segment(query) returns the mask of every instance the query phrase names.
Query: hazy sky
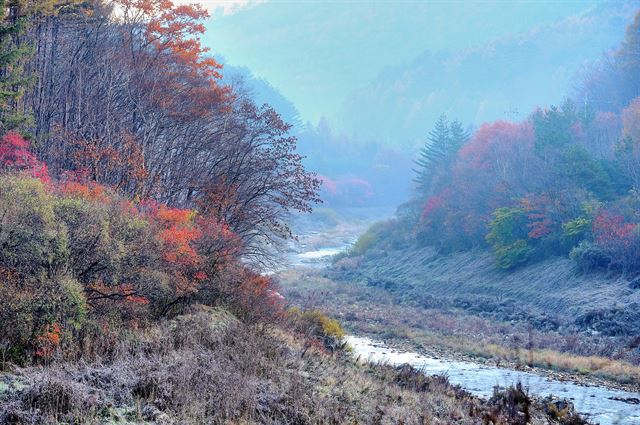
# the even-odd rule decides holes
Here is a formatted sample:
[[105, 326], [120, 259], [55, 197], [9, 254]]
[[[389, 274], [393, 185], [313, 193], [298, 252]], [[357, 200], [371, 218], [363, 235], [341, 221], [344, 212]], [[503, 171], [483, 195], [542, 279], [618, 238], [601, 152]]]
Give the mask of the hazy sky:
[[428, 1], [286, 1], [210, 0], [207, 5], [213, 12], [204, 41], [218, 55], [223, 56], [230, 64], [248, 66], [256, 76], [264, 78], [295, 103], [304, 120], [316, 121], [322, 116], [331, 116], [338, 111], [346, 95], [370, 82], [386, 67], [410, 62], [426, 50], [437, 51], [454, 51], [479, 45], [496, 38], [531, 30], [543, 25], [587, 11], [598, 2], [592, 1]]

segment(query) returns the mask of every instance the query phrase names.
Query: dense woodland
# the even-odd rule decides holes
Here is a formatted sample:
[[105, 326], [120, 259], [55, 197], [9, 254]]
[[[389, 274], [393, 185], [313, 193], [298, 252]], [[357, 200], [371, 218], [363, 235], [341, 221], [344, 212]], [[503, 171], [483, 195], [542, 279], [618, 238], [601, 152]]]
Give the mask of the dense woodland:
[[421, 245], [433, 245], [443, 252], [489, 247], [493, 250], [499, 267], [509, 269], [534, 261], [556, 255], [570, 255], [583, 270], [606, 270], [633, 273], [640, 271], [640, 194], [640, 12], [626, 31], [626, 36], [620, 47], [604, 57], [577, 80], [575, 92], [562, 105], [538, 109], [521, 122], [498, 121], [484, 124], [469, 134], [458, 121], [449, 122], [443, 115], [431, 131], [415, 167], [417, 173], [414, 198], [399, 210], [401, 222]]
[[176, 5], [166, 0], [127, 0], [111, 2], [3, 1], [0, 34], [0, 291], [0, 328], [3, 361], [28, 362], [34, 358], [47, 358], [63, 346], [67, 355], [93, 344], [106, 344], [112, 333], [176, 314], [193, 303], [231, 305], [239, 316], [273, 318], [285, 313], [271, 280], [256, 273], [260, 266], [271, 263], [281, 241], [292, 236], [286, 221], [291, 211], [308, 212], [317, 200], [318, 180], [304, 169], [287, 125], [269, 105], [257, 105], [240, 89], [220, 84], [223, 69], [199, 42], [207, 12], [196, 5]]

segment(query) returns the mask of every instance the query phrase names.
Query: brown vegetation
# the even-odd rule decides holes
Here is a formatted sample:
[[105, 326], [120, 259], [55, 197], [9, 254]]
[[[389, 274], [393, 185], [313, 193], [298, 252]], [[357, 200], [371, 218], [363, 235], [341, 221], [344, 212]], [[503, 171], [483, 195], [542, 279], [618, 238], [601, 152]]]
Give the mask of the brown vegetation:
[[298, 339], [274, 326], [263, 324], [246, 324], [221, 308], [194, 307], [191, 312], [143, 331], [128, 333], [126, 338], [121, 338], [110, 353], [86, 353], [80, 362], [64, 363], [54, 362], [46, 367], [17, 368], [12, 374], [0, 375], [0, 421], [7, 423], [139, 423], [334, 424], [356, 423], [365, 424], [442, 424], [454, 422], [464, 424], [509, 424], [522, 415], [522, 403], [526, 403], [528, 416], [533, 424], [557, 423], [543, 412], [542, 406], [524, 394], [524, 401], [501, 393], [488, 402], [484, 402], [448, 384], [446, 378], [426, 376], [407, 366], [397, 369], [387, 366], [358, 365], [341, 353], [330, 355], [320, 346], [307, 347]]

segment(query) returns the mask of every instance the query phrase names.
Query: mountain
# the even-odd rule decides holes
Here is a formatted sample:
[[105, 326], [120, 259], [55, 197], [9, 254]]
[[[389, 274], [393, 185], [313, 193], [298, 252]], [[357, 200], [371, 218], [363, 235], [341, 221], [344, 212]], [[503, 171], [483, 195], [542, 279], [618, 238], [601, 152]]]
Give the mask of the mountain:
[[337, 118], [338, 128], [357, 139], [367, 140], [374, 139], [392, 147], [409, 143], [415, 148], [421, 144], [427, 131], [440, 114], [444, 113], [474, 126], [497, 119], [516, 119], [525, 117], [537, 105], [559, 104], [576, 85], [581, 71], [620, 41], [638, 3], [626, 1], [600, 4], [580, 15], [567, 18], [550, 25], [537, 27], [527, 32], [497, 39], [492, 42], [464, 51], [432, 52], [426, 51], [410, 63], [390, 67], [381, 72], [376, 79], [350, 94], [345, 101]]

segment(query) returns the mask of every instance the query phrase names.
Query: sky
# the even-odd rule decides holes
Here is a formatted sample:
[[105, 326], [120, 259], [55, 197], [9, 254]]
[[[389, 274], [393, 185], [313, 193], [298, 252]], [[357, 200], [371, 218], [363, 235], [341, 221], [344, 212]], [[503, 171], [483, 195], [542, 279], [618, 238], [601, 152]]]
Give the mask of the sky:
[[203, 41], [215, 55], [234, 65], [247, 67], [258, 77], [265, 79], [295, 104], [303, 119], [314, 123], [324, 116], [336, 116], [349, 93], [366, 86], [386, 68], [410, 63], [426, 51], [437, 52], [456, 52], [482, 45], [494, 40], [529, 31], [574, 16], [578, 17], [592, 10], [598, 2], [594, 1], [419, 1], [290, 1], [213, 0], [201, 2], [212, 12]]

